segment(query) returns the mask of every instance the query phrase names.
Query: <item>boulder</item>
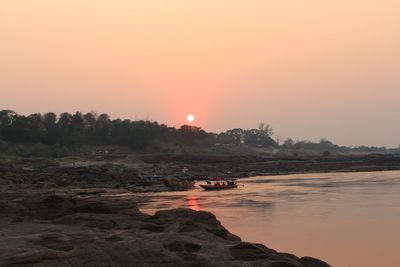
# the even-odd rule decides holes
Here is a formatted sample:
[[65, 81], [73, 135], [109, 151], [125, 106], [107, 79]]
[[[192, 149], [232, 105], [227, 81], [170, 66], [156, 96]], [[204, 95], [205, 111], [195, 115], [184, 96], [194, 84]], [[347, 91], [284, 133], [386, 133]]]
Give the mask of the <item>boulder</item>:
[[329, 267], [331, 266], [327, 263], [319, 259], [314, 258], [306, 256], [301, 258], [300, 257], [300, 262], [306, 267]]
[[188, 253], [193, 253], [197, 252], [201, 249], [201, 245], [193, 243], [185, 243], [184, 246], [185, 251], [190, 252]]
[[237, 245], [233, 246], [229, 249], [231, 256], [237, 260], [246, 261], [253, 261], [263, 259], [267, 259], [276, 253], [276, 251], [270, 249], [262, 245], [245, 242], [242, 242]]
[[3, 203], [2, 210], [11, 212], [13, 206], [18, 212], [12, 213], [16, 220], [0, 220], [0, 257], [0, 266], [18, 265], [23, 264], [27, 266], [114, 266], [118, 267], [129, 266], [230, 266], [245, 267], [256, 266], [279, 267], [325, 267], [330, 266], [322, 261], [309, 257], [299, 258], [291, 254], [279, 253], [261, 244], [241, 242], [240, 238], [232, 234], [209, 212], [186, 209], [175, 209], [157, 212], [152, 216], [142, 214], [131, 199], [97, 196], [93, 197], [71, 197], [54, 194], [40, 195], [30, 195]]
[[74, 203], [70, 200], [54, 194], [45, 196], [37, 195], [29, 195], [24, 198], [20, 204], [19, 208], [20, 212], [20, 216], [29, 217], [34, 219], [38, 219], [51, 220], [74, 212]]
[[75, 198], [75, 207], [74, 205], [75, 212], [91, 213], [110, 214], [115, 214], [136, 215], [143, 215], [139, 210], [136, 204], [131, 199], [111, 198], [98, 198], [94, 197], [92, 198]]
[[280, 261], [275, 261], [273, 262], [269, 264], [268, 263], [268, 267], [303, 267], [303, 265], [297, 262], [298, 263], [294, 262]]
[[232, 234], [224, 227], [221, 224], [212, 213], [204, 211], [197, 211], [189, 209], [180, 208], [164, 211], [159, 211], [153, 216], [148, 219], [149, 220], [176, 230], [181, 233], [190, 232], [201, 231], [205, 230], [205, 232], [209, 233], [223, 239], [227, 240], [236, 241], [240, 241], [240, 238], [237, 236]]

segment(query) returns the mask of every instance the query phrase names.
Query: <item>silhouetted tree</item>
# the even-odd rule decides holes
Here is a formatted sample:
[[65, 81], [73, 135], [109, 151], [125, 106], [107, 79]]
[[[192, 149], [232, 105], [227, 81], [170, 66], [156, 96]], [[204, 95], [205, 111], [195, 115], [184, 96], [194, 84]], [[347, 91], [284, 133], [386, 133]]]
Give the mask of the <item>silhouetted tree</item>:
[[43, 115], [43, 124], [46, 128], [46, 134], [44, 138], [43, 139], [43, 143], [48, 144], [56, 144], [58, 140], [58, 131], [57, 120], [57, 116], [55, 113], [51, 112], [50, 112]]
[[[105, 113], [98, 115], [94, 112], [83, 114], [79, 112], [72, 114], [65, 112], [58, 116], [54, 113], [50, 112], [43, 115], [36, 113], [26, 116], [20, 115], [10, 110], [0, 110], [0, 144], [14, 143], [31, 144], [34, 148], [32, 153], [39, 155], [48, 155], [59, 156], [68, 155], [69, 151], [75, 147], [82, 144], [95, 145], [114, 145], [130, 147], [135, 150], [142, 150], [165, 145], [173, 147], [182, 145], [195, 147], [206, 146], [211, 146], [217, 143], [238, 146], [242, 145], [264, 147], [274, 147], [278, 145], [272, 138], [273, 130], [269, 124], [260, 124], [258, 128], [252, 129], [235, 128], [219, 134], [209, 133], [199, 127], [184, 125], [178, 129], [154, 122], [141, 120], [137, 121], [115, 119], [113, 120]], [[319, 142], [297, 141], [288, 138], [281, 147], [287, 149], [300, 150], [309, 150], [339, 152], [346, 152], [350, 151], [380, 153], [399, 151], [396, 149], [389, 150], [384, 147], [368, 147], [364, 146], [352, 147], [339, 146], [323, 138]]]
[[47, 133], [47, 129], [44, 124], [43, 117], [41, 114], [37, 113], [28, 116], [26, 120], [27, 128], [25, 129], [26, 131], [26, 135], [30, 137], [28, 137], [29, 142], [35, 143], [39, 143], [42, 142], [45, 137]]
[[236, 128], [229, 130], [224, 133], [228, 136], [228, 137], [232, 139], [233, 143], [232, 144], [238, 145], [242, 144], [244, 140], [245, 130], [244, 130], [240, 128]]
[[102, 113], [104, 114], [99, 115], [96, 121], [96, 123], [94, 127], [94, 135], [93, 137], [97, 145], [105, 144], [109, 144], [110, 142], [110, 137], [111, 121], [108, 114]]
[[1, 110], [0, 113], [0, 138], [6, 140], [10, 139], [11, 135], [11, 133], [10, 131], [13, 123], [14, 123], [18, 116], [14, 111], [8, 110]]

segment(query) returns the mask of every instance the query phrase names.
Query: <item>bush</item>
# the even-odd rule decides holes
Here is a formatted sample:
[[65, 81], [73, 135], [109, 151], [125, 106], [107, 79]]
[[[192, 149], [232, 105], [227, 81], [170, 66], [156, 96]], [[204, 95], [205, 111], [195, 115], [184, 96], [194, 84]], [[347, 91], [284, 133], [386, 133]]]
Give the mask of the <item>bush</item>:
[[327, 157], [331, 155], [331, 152], [327, 150], [323, 152], [322, 156]]
[[64, 146], [62, 146], [58, 144], [51, 146], [51, 157], [56, 158], [65, 157], [70, 155], [70, 153], [69, 149]]

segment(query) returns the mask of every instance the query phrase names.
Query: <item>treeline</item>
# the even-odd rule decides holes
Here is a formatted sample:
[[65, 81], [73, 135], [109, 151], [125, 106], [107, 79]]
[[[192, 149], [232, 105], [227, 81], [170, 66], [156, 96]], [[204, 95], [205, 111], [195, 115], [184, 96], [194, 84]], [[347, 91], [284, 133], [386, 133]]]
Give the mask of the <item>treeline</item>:
[[326, 139], [322, 139], [318, 142], [302, 141], [295, 141], [289, 138], [284, 141], [284, 143], [280, 147], [284, 149], [292, 150], [305, 151], [317, 151], [347, 153], [400, 153], [400, 148], [388, 148], [384, 147], [364, 146], [354, 146], [356, 147], [341, 146], [337, 145]]
[[27, 155], [41, 155], [58, 157], [71, 154], [78, 149], [88, 146], [118, 146], [127, 148], [134, 151], [147, 151], [164, 152], [175, 151], [181, 148], [192, 148], [195, 152], [199, 148], [208, 148], [218, 146], [236, 147], [241, 146], [279, 149], [277, 151], [293, 151], [297, 154], [303, 151], [315, 151], [326, 156], [333, 152], [342, 153], [399, 153], [400, 149], [388, 149], [384, 147], [371, 147], [363, 146], [355, 147], [339, 146], [322, 138], [320, 142], [296, 141], [289, 139], [280, 144], [273, 140], [273, 130], [269, 125], [260, 124], [258, 128], [250, 129], [235, 128], [221, 133], [209, 133], [198, 127], [186, 125], [177, 128], [151, 121], [111, 119], [106, 113], [98, 114], [93, 112], [85, 113], [77, 112], [73, 114], [67, 113], [56, 114], [51, 112], [43, 114], [37, 113], [25, 116], [10, 110], [0, 110], [0, 153], [7, 154], [8, 149], [14, 151], [8, 154]]
[[17, 144], [35, 144], [56, 145], [69, 148], [84, 145], [92, 145], [101, 146], [108, 145], [125, 146], [135, 150], [145, 150], [149, 148], [178, 145], [195, 147], [202, 146], [212, 146], [216, 144], [230, 144], [234, 145], [243, 144], [265, 147], [276, 146], [276, 142], [271, 138], [272, 128], [268, 125], [261, 124], [258, 129], [234, 129], [219, 134], [209, 133], [198, 127], [185, 125], [177, 128], [154, 122], [141, 120], [137, 121], [116, 119], [112, 120], [107, 114], [85, 113], [77, 112], [73, 114], [67, 113], [56, 114], [51, 112], [43, 114], [36, 113], [28, 116], [20, 115], [13, 111], [3, 109], [0, 113], [0, 141]]

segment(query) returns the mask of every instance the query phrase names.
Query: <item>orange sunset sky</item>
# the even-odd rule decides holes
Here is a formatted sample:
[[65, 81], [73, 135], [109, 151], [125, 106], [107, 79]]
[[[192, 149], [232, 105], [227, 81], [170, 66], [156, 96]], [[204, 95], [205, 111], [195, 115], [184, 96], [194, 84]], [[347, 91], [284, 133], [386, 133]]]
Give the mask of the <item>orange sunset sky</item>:
[[371, 1], [271, 0], [142, 0], [67, 0], [0, 1], [0, 109], [11, 109], [23, 114], [38, 112], [88, 111], [107, 112], [112, 118], [149, 119], [175, 126], [183, 124], [188, 113], [196, 115], [196, 124], [209, 131], [220, 131], [236, 127], [257, 127], [260, 122], [270, 123], [280, 136], [312, 140], [327, 138], [336, 143], [348, 145], [375, 145], [398, 146], [400, 139], [400, 1], [382, 0]]

